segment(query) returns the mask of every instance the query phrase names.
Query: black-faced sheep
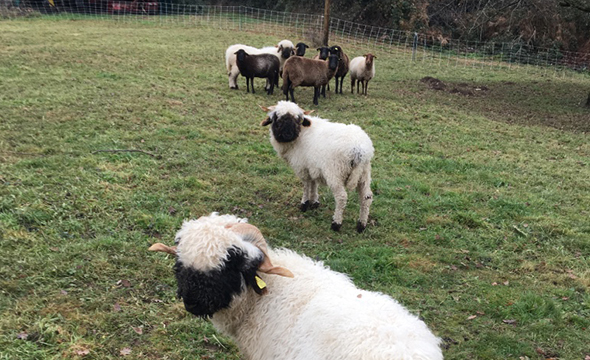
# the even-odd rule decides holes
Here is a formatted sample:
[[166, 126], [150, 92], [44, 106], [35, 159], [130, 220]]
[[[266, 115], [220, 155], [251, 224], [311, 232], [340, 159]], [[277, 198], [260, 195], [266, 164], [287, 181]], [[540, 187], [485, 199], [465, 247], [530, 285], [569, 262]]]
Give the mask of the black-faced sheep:
[[314, 56], [313, 59], [320, 60], [326, 60], [330, 54], [330, 48], [328, 47], [320, 47], [316, 49], [319, 53]]
[[295, 49], [296, 47], [295, 55], [298, 56], [305, 56], [306, 49], [310, 47], [304, 43], [300, 42], [296, 44]]
[[330, 55], [327, 61], [310, 59], [296, 56], [291, 58], [285, 62], [282, 75], [283, 81], [283, 92], [286, 96], [286, 100], [289, 100], [289, 92], [293, 102], [295, 102], [294, 93], [294, 88], [298, 86], [314, 86], [314, 94], [313, 103], [317, 105], [321, 87], [327, 84], [334, 75], [338, 67], [338, 58], [334, 55]]
[[200, 317], [209, 318], [217, 330], [233, 339], [245, 360], [360, 360], [443, 360], [440, 341], [428, 328], [426, 324], [390, 296], [357, 288], [347, 275], [330, 270], [326, 265], [286, 249], [270, 249], [259, 229], [234, 216], [213, 214], [195, 220], [185, 221], [176, 235], [177, 249], [157, 242], [149, 250], [177, 254], [174, 269], [177, 282], [177, 294], [183, 300], [186, 310]]
[[349, 59], [348, 55], [344, 53], [344, 52], [340, 46], [331, 46], [330, 49], [330, 54], [338, 56], [338, 69], [334, 76], [336, 85], [335, 92], [337, 95], [338, 93], [342, 94], [342, 90], [343, 80], [347, 74], [349, 70]]
[[265, 78], [267, 79], [270, 86], [266, 94], [273, 94], [274, 87], [279, 75], [279, 70], [280, 64], [279, 60], [276, 56], [269, 54], [250, 55], [242, 49], [240, 49], [235, 53], [236, 57], [236, 62], [242, 76], [246, 78], [247, 88], [247, 92], [249, 92], [251, 82], [252, 86], [252, 93], [255, 93], [254, 86], [254, 77]]
[[302, 181], [304, 188], [300, 207], [302, 211], [319, 206], [318, 184], [326, 184], [332, 191], [336, 204], [331, 228], [337, 232], [342, 225], [343, 214], [348, 198], [347, 190], [356, 188], [359, 197], [360, 209], [357, 231], [362, 232], [366, 228], [373, 195], [370, 188], [371, 178], [371, 162], [374, 152], [372, 142], [368, 135], [357, 125], [336, 123], [317, 117], [309, 117], [310, 111], [303, 110], [295, 103], [280, 100], [277, 105], [262, 109], [268, 112], [268, 117], [260, 124], [265, 126], [270, 124], [270, 141], [277, 154], [287, 162]]
[[374, 77], [375, 73], [375, 67], [374, 62], [375, 56], [369, 53], [362, 56], [353, 58], [350, 63], [351, 89], [351, 93], [354, 93], [355, 82], [356, 80], [357, 92], [358, 93], [360, 88], [359, 81], [363, 88], [361, 94], [367, 95], [368, 84], [370, 80]]
[[[236, 44], [229, 46], [226, 50], [225, 59], [226, 57], [226, 66], [228, 74], [229, 85], [230, 89], [238, 89], [237, 78], [240, 73], [236, 63], [236, 52], [241, 49], [245, 50], [249, 54], [253, 55], [256, 54], [271, 54], [279, 58], [280, 64], [280, 68], [281, 70], [284, 63], [294, 52], [294, 47], [292, 42], [288, 40], [282, 40], [275, 46], [271, 46], [260, 49], [251, 46], [240, 44]], [[267, 91], [270, 86], [267, 81], [266, 87]]]

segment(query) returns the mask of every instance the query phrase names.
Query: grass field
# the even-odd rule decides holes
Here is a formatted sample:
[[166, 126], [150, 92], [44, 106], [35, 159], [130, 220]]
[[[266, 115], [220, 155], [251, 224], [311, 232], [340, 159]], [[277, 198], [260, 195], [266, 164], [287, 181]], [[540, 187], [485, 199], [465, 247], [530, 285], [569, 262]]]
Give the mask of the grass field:
[[[272, 246], [292, 248], [351, 276], [358, 287], [388, 293], [421, 317], [444, 342], [446, 359], [588, 359], [590, 355], [590, 113], [579, 104], [587, 98], [589, 76], [555, 76], [551, 71], [521, 67], [501, 72], [462, 66], [403, 61], [393, 53], [376, 53], [377, 76], [370, 84], [368, 98], [350, 94], [347, 80], [342, 97], [331, 93], [316, 106], [312, 105], [313, 89], [294, 90], [302, 108], [315, 109], [318, 116], [362, 126], [374, 141], [373, 182], [374, 199], [368, 230], [359, 236], [355, 230], [359, 204], [351, 193], [341, 233], [329, 230], [335, 202], [327, 189], [320, 189], [322, 206], [313, 212], [299, 213], [301, 185], [288, 166], [277, 157], [268, 140], [268, 129], [258, 126], [264, 115], [257, 105], [274, 105], [283, 95], [265, 96], [259, 79], [255, 95], [245, 93], [243, 77], [238, 91], [228, 90], [223, 57], [227, 45], [240, 42], [256, 46], [275, 44], [283, 37], [199, 28], [115, 23], [103, 20], [56, 21], [43, 19], [0, 23], [0, 359], [118, 358], [157, 359], [240, 359], [237, 348], [205, 322], [187, 313], [176, 297], [171, 258], [145, 251], [155, 241], [171, 244], [182, 221], [216, 211], [244, 216], [261, 229]], [[420, 80], [428, 75], [444, 81], [446, 88], [436, 91]], [[352, 58], [369, 50], [343, 46]], [[144, 152], [104, 152], [135, 149]]]

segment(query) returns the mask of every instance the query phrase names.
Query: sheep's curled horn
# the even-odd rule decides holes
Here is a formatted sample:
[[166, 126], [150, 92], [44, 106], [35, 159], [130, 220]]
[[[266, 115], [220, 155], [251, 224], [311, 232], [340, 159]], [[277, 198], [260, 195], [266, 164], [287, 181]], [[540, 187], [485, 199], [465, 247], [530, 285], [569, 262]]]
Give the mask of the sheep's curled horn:
[[[258, 228], [250, 224], [244, 223], [236, 223], [234, 224], [226, 225], [227, 228], [241, 236], [243, 240], [251, 243], [261, 250], [264, 256], [263, 260], [257, 269], [264, 273], [278, 275], [293, 278], [294, 276], [290, 270], [279, 266], [274, 266], [271, 261], [268, 253], [268, 249], [266, 241], [264, 237]], [[177, 246], [168, 246], [161, 243], [155, 243], [147, 250], [152, 251], [163, 252], [175, 255], [177, 254]]]

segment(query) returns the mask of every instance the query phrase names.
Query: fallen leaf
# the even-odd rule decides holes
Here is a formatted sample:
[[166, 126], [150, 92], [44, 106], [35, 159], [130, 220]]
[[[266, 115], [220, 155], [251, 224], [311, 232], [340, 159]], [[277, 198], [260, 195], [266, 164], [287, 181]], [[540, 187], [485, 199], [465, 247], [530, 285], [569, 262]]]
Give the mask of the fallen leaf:
[[476, 311], [477, 314], [482, 316], [486, 314], [485, 313], [481, 311]]
[[127, 347], [120, 350], [120, 355], [125, 356], [130, 355], [132, 351], [130, 348]]
[[516, 320], [512, 319], [506, 319], [501, 321], [504, 323], [507, 324], [515, 324], [516, 322]]
[[499, 284], [497, 282], [493, 282], [492, 285], [492, 286], [496, 286]]
[[467, 320], [472, 320], [476, 318], [478, 316], [476, 315], [472, 315], [468, 317]]
[[132, 327], [132, 328], [137, 334], [142, 335], [143, 333], [142, 327], [141, 326], [139, 327]]
[[459, 269], [454, 265], [450, 265], [452, 266], [450, 268], [455, 271]]
[[91, 352], [87, 349], [80, 349], [75, 351], [76, 355], [83, 356], [87, 355]]
[[563, 297], [561, 298], [564, 302], [565, 301], [569, 300], [569, 297]]
[[26, 332], [22, 332], [16, 335], [17, 339], [24, 340], [26, 340], [28, 338], [28, 334]]
[[503, 282], [504, 285], [507, 286], [509, 285], [509, 281], [507, 281]]
[[62, 295], [67, 295], [68, 293], [68, 292], [62, 289], [60, 292]]
[[586, 355], [585, 358], [585, 360], [590, 360], [590, 355]]
[[58, 252], [59, 250], [59, 248], [55, 247], [51, 247], [49, 248], [51, 251]]
[[129, 280], [124, 279], [122, 280], [117, 281], [116, 285], [122, 285], [124, 287], [131, 287], [131, 284]]
[[119, 303], [115, 303], [113, 306], [113, 310], [116, 312], [122, 311], [121, 310], [121, 305], [120, 307]]

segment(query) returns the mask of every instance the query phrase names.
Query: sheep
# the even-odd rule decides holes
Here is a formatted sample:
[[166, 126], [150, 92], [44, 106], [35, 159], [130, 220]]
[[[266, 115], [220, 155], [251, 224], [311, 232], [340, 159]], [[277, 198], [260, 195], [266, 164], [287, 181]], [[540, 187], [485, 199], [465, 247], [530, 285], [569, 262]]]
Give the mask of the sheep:
[[332, 230], [339, 231], [342, 225], [343, 215], [348, 196], [346, 190], [356, 188], [359, 196], [360, 212], [357, 228], [358, 233], [365, 231], [373, 196], [370, 186], [371, 180], [371, 161], [374, 151], [371, 139], [358, 125], [335, 123], [316, 117], [308, 117], [313, 111], [305, 111], [296, 104], [288, 101], [279, 101], [276, 106], [261, 107], [269, 115], [260, 125], [265, 126], [270, 125], [270, 141], [278, 156], [286, 160], [303, 183], [303, 194], [300, 206], [302, 212], [319, 207], [318, 184], [326, 184], [331, 190], [334, 196], [336, 205], [331, 226]]
[[[292, 42], [288, 40], [282, 40], [275, 46], [271, 46], [260, 49], [250, 46], [242, 44], [238, 44], [230, 45], [226, 50], [225, 59], [226, 57], [226, 66], [228, 74], [229, 85], [230, 89], [238, 89], [237, 78], [240, 73], [236, 63], [236, 52], [241, 49], [245, 50], [248, 54], [255, 55], [266, 53], [276, 55], [280, 62], [280, 68], [281, 70], [284, 63], [294, 52]], [[267, 91], [270, 86], [267, 81], [266, 87]]]
[[355, 82], [356, 80], [357, 94], [359, 91], [359, 82], [363, 87], [362, 94], [367, 95], [368, 83], [375, 75], [375, 70], [374, 59], [377, 57], [369, 53], [362, 56], [356, 57], [351, 60], [350, 65], [351, 87], [351, 93], [354, 93]]
[[300, 42], [298, 43], [297, 43], [295, 47], [296, 49], [295, 55], [298, 56], [304, 56], [307, 48], [309, 48], [309, 46], [304, 43]]
[[[338, 69], [334, 77], [336, 85], [335, 92], [337, 95], [338, 93], [342, 94], [343, 80], [349, 70], [349, 58], [347, 54], [345, 54], [340, 46], [331, 46], [330, 49], [330, 53], [338, 56], [339, 61], [338, 65]], [[340, 77], [340, 83], [338, 82]]]
[[182, 300], [187, 311], [203, 319], [210, 319], [216, 330], [232, 339], [245, 360], [299, 360], [322, 359], [355, 360], [443, 360], [440, 342], [425, 323], [390, 296], [357, 288], [347, 275], [334, 271], [320, 261], [315, 261], [289, 249], [271, 249], [258, 228], [235, 216], [213, 213], [195, 220], [185, 221], [176, 235], [177, 246], [169, 247], [160, 243], [153, 244], [148, 250], [175, 254], [174, 271], [177, 283], [177, 294]]
[[249, 92], [249, 84], [252, 83], [252, 92], [254, 95], [254, 77], [259, 77], [266, 78], [271, 87], [267, 91], [268, 96], [269, 95], [273, 94], [274, 86], [277, 81], [278, 77], [280, 63], [278, 58], [274, 55], [268, 54], [250, 55], [242, 49], [240, 49], [235, 53], [236, 57], [236, 62], [242, 76], [246, 77], [247, 88], [247, 92]]
[[283, 77], [283, 92], [286, 96], [286, 100], [289, 100], [289, 91], [291, 96], [291, 100], [295, 103], [294, 92], [294, 88], [298, 86], [314, 86], [314, 94], [313, 103], [317, 106], [321, 86], [327, 84], [334, 75], [338, 66], [338, 59], [334, 54], [328, 57], [328, 61], [316, 60], [295, 56], [286, 61], [283, 70], [282, 79]]
[[330, 54], [330, 49], [331, 48], [323, 46], [325, 47], [318, 47], [316, 50], [320, 52], [311, 59], [322, 60], [326, 60]]

